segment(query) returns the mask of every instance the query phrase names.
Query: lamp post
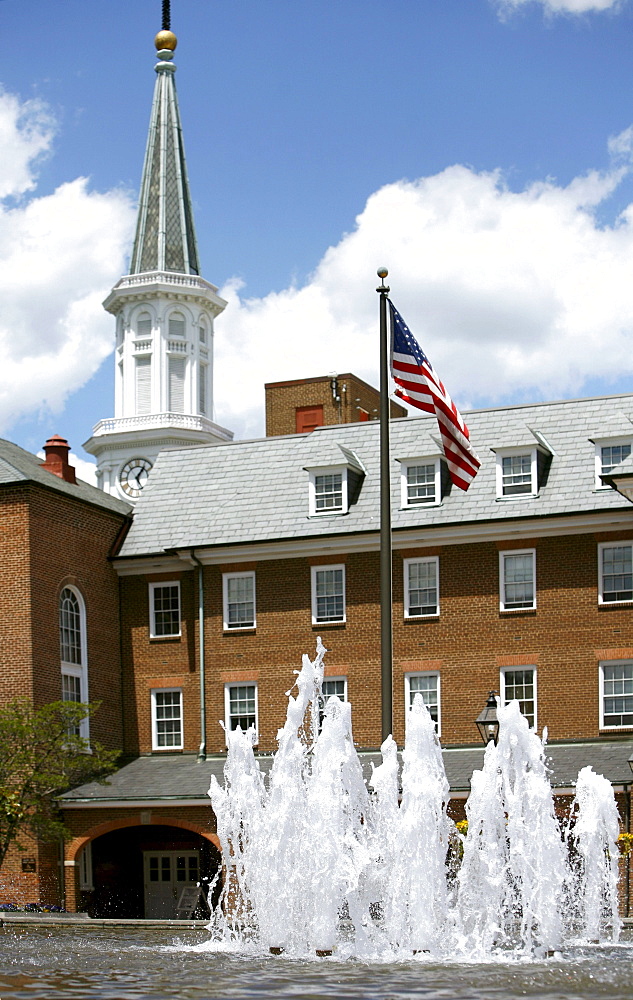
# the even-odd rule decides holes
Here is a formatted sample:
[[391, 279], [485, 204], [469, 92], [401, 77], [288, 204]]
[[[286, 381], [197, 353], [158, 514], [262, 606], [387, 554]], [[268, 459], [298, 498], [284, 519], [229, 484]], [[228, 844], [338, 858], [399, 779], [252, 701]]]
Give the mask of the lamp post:
[[499, 731], [499, 724], [497, 716], [497, 711], [496, 692], [490, 690], [486, 704], [481, 712], [475, 721], [483, 741], [486, 745], [492, 741], [497, 746]]

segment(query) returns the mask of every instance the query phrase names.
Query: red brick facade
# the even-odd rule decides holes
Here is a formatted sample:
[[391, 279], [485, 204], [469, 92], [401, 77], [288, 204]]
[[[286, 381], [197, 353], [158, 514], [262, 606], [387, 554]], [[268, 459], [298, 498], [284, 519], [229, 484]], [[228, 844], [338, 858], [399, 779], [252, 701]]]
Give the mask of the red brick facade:
[[[85, 606], [88, 657], [87, 666], [89, 700], [102, 702], [90, 725], [90, 735], [110, 748], [122, 747], [121, 675], [119, 635], [119, 601], [117, 577], [108, 558], [125, 519], [123, 515], [55, 490], [53, 474], [47, 472], [53, 484], [51, 488], [35, 483], [7, 485], [0, 490], [0, 561], [4, 583], [0, 590], [0, 701], [4, 703], [26, 697], [38, 707], [62, 698], [59, 619], [60, 593], [69, 585], [81, 593]], [[23, 837], [25, 851], [11, 850], [0, 872], [0, 902], [59, 904], [61, 896], [59, 844], [39, 844]], [[23, 864], [33, 858], [35, 871], [23, 871]]]
[[[403, 555], [396, 551], [393, 564], [394, 610], [394, 733], [399, 743], [404, 739], [404, 674], [411, 672], [434, 670], [440, 672], [443, 745], [473, 744], [478, 737], [473, 723], [490, 690], [499, 690], [499, 672], [502, 667], [534, 666], [538, 679], [538, 728], [548, 727], [550, 740], [613, 738], [619, 731], [599, 730], [599, 661], [633, 657], [633, 617], [629, 606], [598, 605], [597, 536], [588, 534], [536, 539], [537, 605], [536, 610], [499, 611], [499, 550], [512, 549], [512, 542], [484, 543], [404, 550], [404, 556], [438, 554], [440, 579], [440, 613], [437, 617], [405, 619], [403, 608]], [[285, 696], [304, 652], [313, 653], [318, 633], [329, 651], [326, 660], [329, 674], [347, 676], [357, 745], [367, 748], [380, 745], [380, 634], [378, 553], [369, 552], [319, 559], [319, 563], [346, 564], [346, 623], [330, 625], [311, 624], [310, 559], [263, 560], [247, 566], [256, 572], [257, 621], [254, 630], [223, 631], [222, 596], [222, 565], [204, 568], [207, 715], [209, 752], [223, 751], [225, 742], [217, 720], [224, 719], [224, 683], [257, 681], [260, 750], [271, 751], [285, 714]], [[181, 573], [182, 634], [178, 639], [149, 639], [148, 577], [122, 577], [122, 639], [127, 729], [126, 751], [151, 752], [150, 693], [151, 687], [183, 687], [185, 751], [196, 751], [200, 740], [199, 713], [197, 570]]]

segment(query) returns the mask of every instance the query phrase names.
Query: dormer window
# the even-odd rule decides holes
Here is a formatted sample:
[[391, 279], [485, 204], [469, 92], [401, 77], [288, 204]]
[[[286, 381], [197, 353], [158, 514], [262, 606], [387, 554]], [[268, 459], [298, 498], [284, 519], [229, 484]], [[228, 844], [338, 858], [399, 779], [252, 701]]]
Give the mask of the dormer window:
[[441, 500], [441, 464], [439, 458], [421, 458], [401, 461], [401, 507], [409, 507], [423, 505], [438, 505]]
[[602, 481], [601, 476], [610, 474], [624, 461], [631, 455], [631, 440], [622, 440], [613, 442], [597, 442], [595, 454], [595, 471], [596, 481], [595, 485], [596, 489], [609, 489], [612, 488]]
[[357, 500], [365, 473], [364, 468], [353, 451], [337, 445], [333, 455], [337, 457], [336, 452], [342, 453], [343, 462], [335, 461], [329, 464], [306, 466], [305, 471], [309, 472], [309, 516], [322, 516], [347, 514], [350, 508]]
[[532, 449], [516, 449], [509, 451], [497, 452], [497, 499], [508, 499], [526, 497], [535, 497], [538, 493], [538, 473], [537, 448]]
[[310, 516], [318, 516], [348, 513], [348, 468], [334, 468], [314, 469], [310, 470], [309, 497], [309, 510]]

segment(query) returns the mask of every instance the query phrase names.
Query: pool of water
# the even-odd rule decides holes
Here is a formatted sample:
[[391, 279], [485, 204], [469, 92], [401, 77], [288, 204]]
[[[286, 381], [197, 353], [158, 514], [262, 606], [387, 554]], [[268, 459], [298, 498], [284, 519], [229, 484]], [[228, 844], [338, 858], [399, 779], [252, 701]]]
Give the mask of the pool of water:
[[377, 961], [370, 963], [332, 957], [308, 961], [220, 950], [209, 942], [205, 931], [179, 936], [172, 931], [134, 929], [32, 928], [0, 928], [0, 1000], [168, 1000], [228, 1000], [269, 996], [315, 1000], [334, 998], [375, 998], [379, 1000], [513, 1000], [532, 996], [541, 1000], [587, 1000], [591, 998], [630, 1000], [633, 995], [633, 942], [571, 949], [540, 962], [502, 961], [485, 964], [448, 963], [440, 965], [420, 955], [407, 961]]

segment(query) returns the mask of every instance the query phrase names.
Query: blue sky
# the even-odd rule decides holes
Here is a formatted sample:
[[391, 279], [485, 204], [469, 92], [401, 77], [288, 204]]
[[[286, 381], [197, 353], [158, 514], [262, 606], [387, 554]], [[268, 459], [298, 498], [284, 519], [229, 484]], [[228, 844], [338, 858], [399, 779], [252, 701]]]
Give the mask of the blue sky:
[[[172, 26], [178, 37], [177, 81], [203, 275], [221, 288], [230, 305], [217, 325], [215, 419], [241, 437], [263, 434], [263, 382], [350, 370], [377, 384], [376, 267], [389, 266], [392, 296], [457, 402], [463, 408], [633, 389], [633, 3], [628, 0], [389, 0], [172, 0]], [[0, 112], [0, 332], [5, 359], [0, 384], [0, 433], [35, 451], [53, 431], [68, 437], [76, 454], [97, 419], [113, 415], [113, 322], [98, 305], [126, 267], [154, 81], [153, 36], [160, 26], [160, 0], [0, 0], [3, 42]]]

